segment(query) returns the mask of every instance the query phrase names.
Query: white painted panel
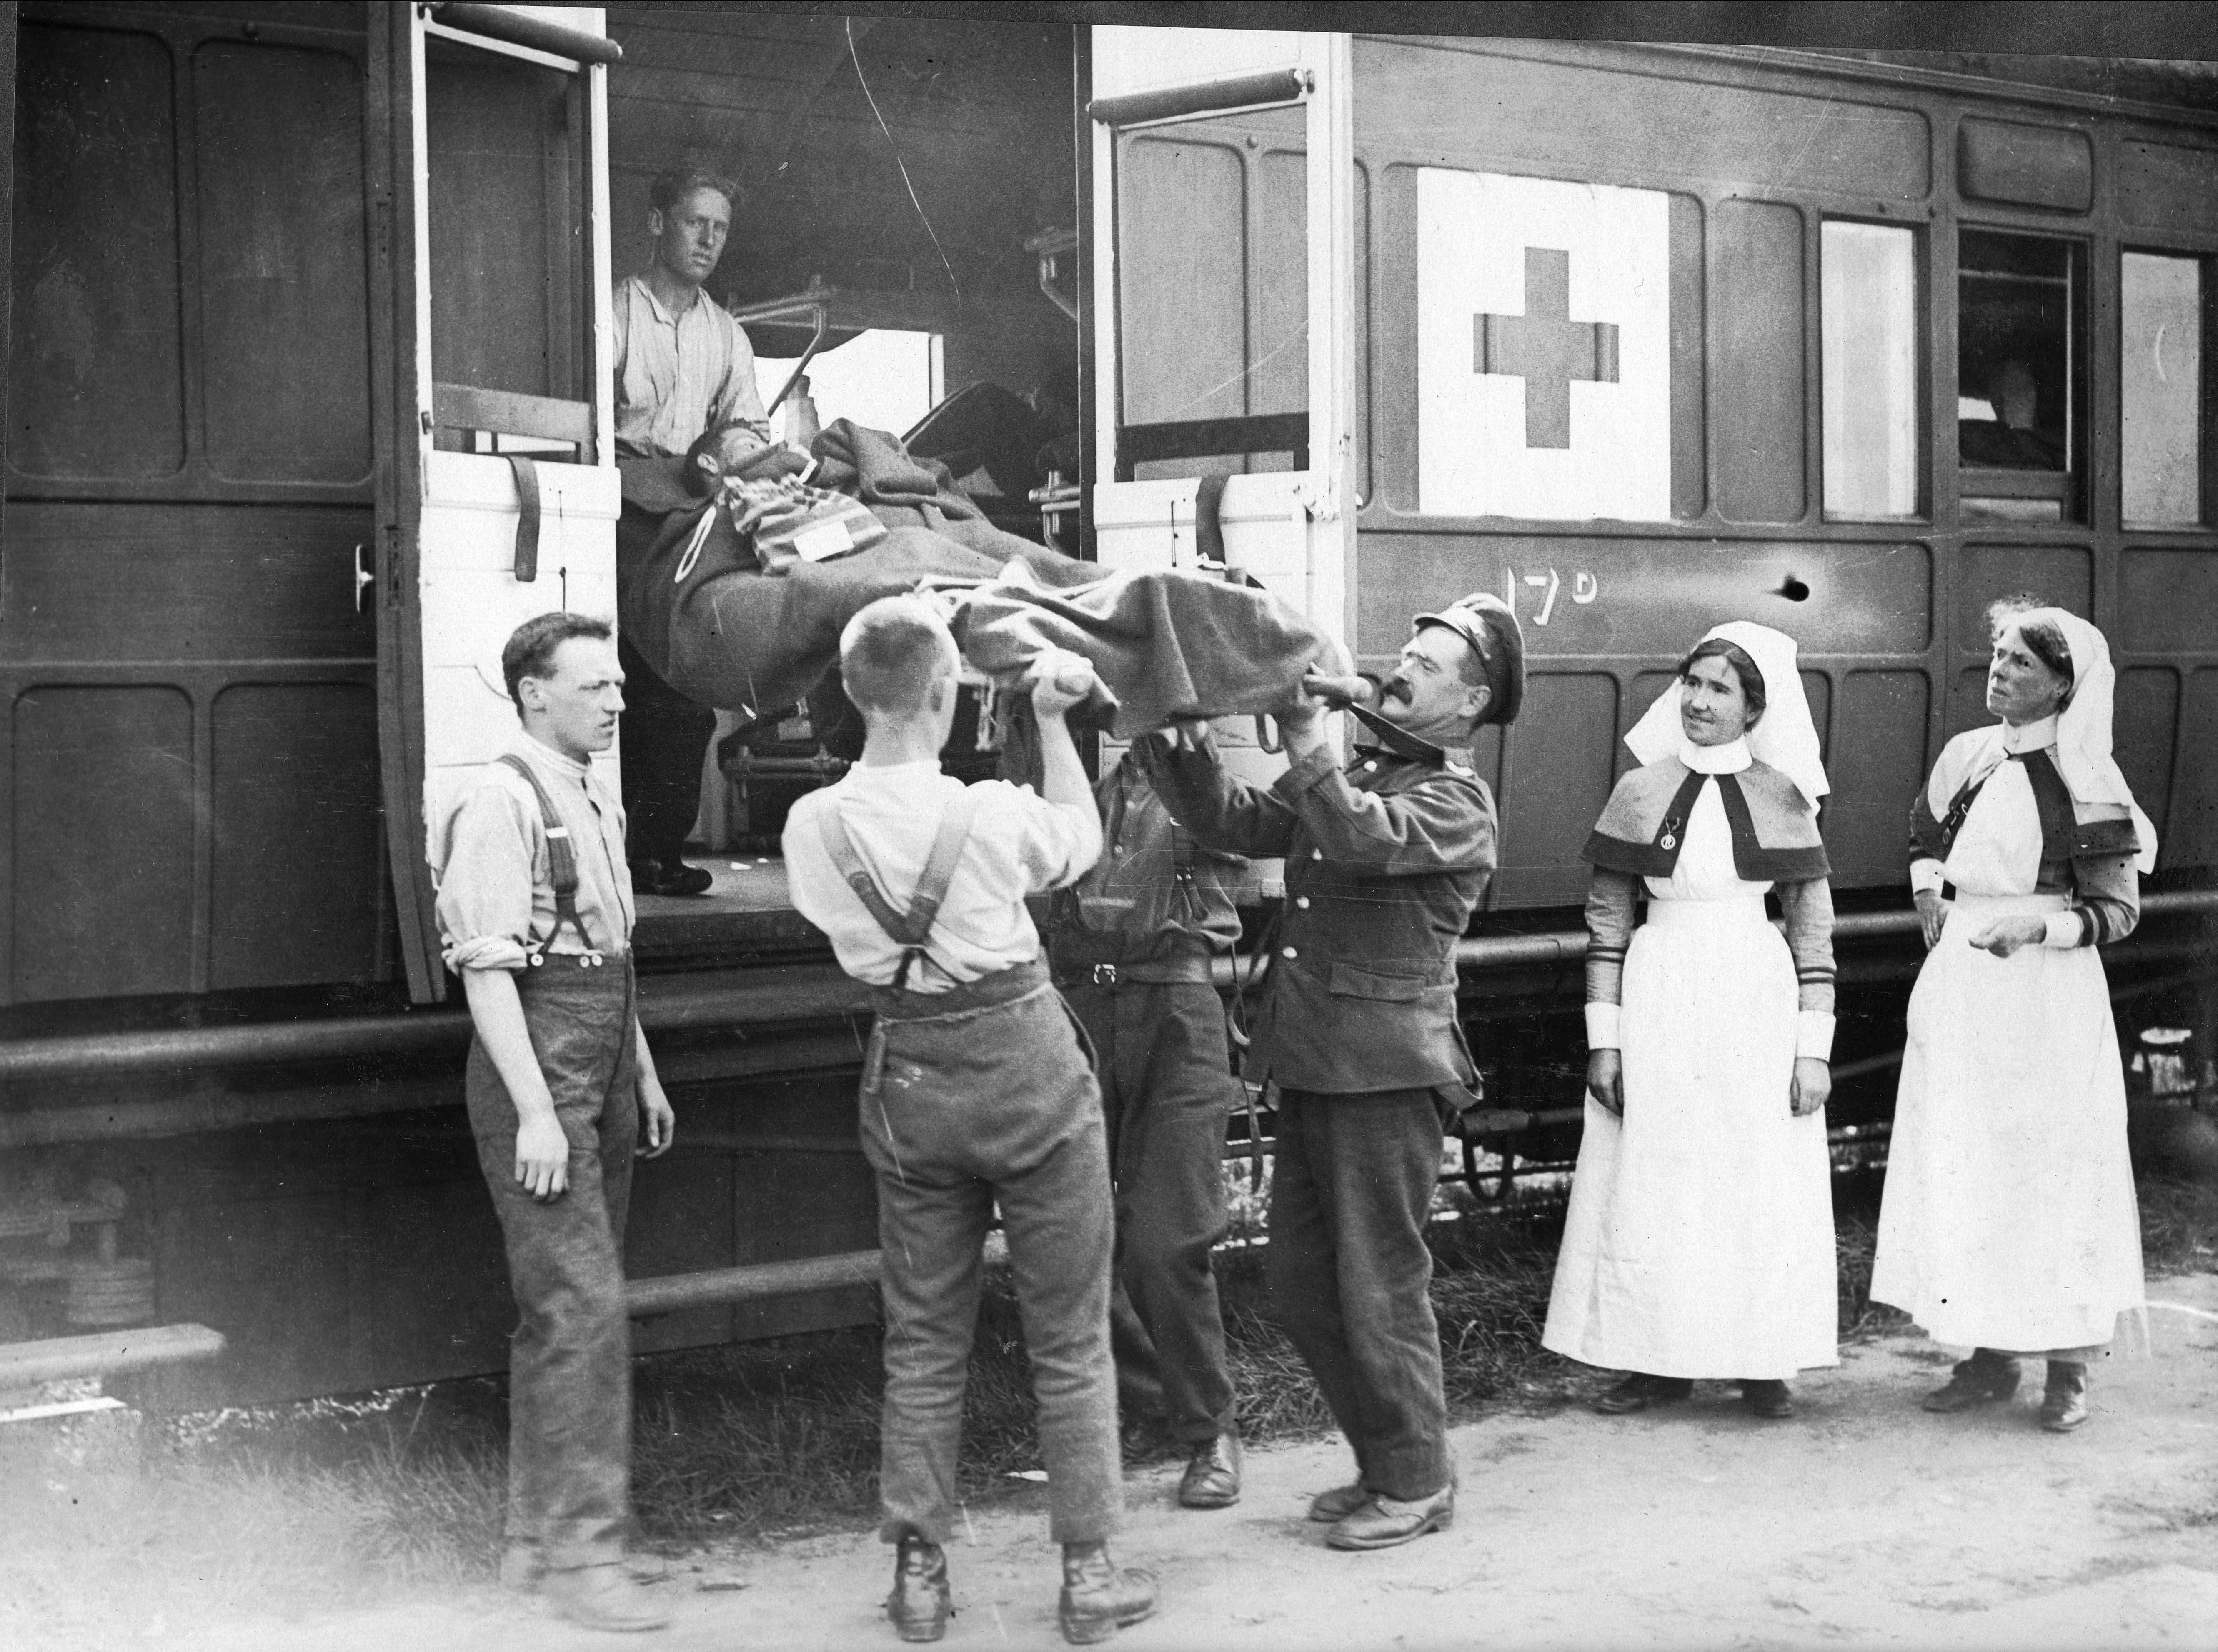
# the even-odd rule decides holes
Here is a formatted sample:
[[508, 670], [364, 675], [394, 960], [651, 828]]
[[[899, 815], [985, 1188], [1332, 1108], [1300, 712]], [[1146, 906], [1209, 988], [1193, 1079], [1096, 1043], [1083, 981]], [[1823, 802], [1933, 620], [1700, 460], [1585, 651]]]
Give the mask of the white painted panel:
[[[1418, 171], [1419, 506], [1428, 514], [1508, 516], [1555, 520], [1668, 520], [1670, 515], [1670, 249], [1668, 196], [1661, 192], [1428, 168]], [[1476, 334], [1482, 317], [1527, 318], [1528, 248], [1568, 255], [1567, 324], [1612, 324], [1617, 328], [1617, 381], [1571, 381], [1569, 446], [1527, 446], [1526, 377], [1478, 370]]]
[[1197, 557], [1193, 530], [1199, 480], [1189, 478], [1126, 482], [1096, 486], [1094, 507], [1097, 554], [1101, 566], [1111, 570], [1145, 572], [1193, 566]]
[[[538, 467], [542, 514], [536, 579], [524, 584], [514, 578], [514, 548], [518, 506], [513, 474], [505, 458], [435, 451], [426, 456], [418, 573], [424, 684], [426, 812], [435, 826], [450, 810], [457, 793], [511, 739], [519, 726], [500, 672], [500, 651], [517, 626], [536, 615], [562, 609], [614, 621], [616, 609], [614, 526], [620, 507], [619, 480], [614, 468], [544, 463]], [[614, 749], [598, 758], [611, 785], [619, 784], [618, 754]]]
[[1094, 26], [1092, 34], [1092, 96], [1099, 97], [1217, 80], [1249, 73], [1297, 66], [1303, 57], [1303, 34], [1290, 31], [1107, 26]]
[[1279, 472], [1232, 476], [1227, 481], [1217, 514], [1228, 564], [1254, 575], [1273, 591], [1300, 608], [1304, 595], [1303, 582], [1310, 558], [1308, 519], [1303, 493], [1310, 479], [1308, 473]]

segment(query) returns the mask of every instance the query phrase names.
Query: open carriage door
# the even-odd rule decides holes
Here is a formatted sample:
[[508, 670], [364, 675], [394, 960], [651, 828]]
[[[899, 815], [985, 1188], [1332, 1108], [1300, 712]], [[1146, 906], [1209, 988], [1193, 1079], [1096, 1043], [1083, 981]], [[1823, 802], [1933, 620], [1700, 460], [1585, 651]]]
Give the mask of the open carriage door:
[[[1094, 27], [1091, 34], [1092, 267], [1095, 470], [1090, 504], [1099, 559], [1111, 567], [1225, 566], [1255, 578], [1343, 642], [1353, 634], [1349, 580], [1358, 496], [1355, 238], [1359, 222], [1351, 102], [1351, 36], [1322, 33]], [[1262, 779], [1279, 765], [1250, 749], [1246, 729], [1222, 727], [1234, 764]]]
[[606, 144], [606, 65], [619, 56], [595, 8], [415, 3], [371, 8], [373, 103], [390, 122], [378, 187], [390, 318], [380, 340], [377, 601], [382, 780], [402, 949], [412, 999], [430, 1002], [445, 995], [426, 844], [464, 781], [496, 754], [517, 726], [500, 673], [499, 649], [517, 624], [538, 613], [563, 609], [615, 618], [614, 529], [620, 494], [613, 459]]

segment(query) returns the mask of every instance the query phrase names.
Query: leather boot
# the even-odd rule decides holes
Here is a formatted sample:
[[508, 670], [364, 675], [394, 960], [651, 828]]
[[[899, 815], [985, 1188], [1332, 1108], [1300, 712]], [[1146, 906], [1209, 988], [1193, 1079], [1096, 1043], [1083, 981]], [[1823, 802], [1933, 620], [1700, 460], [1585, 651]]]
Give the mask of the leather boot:
[[2048, 1362], [2045, 1395], [2038, 1414], [2042, 1428], [2055, 1432], [2070, 1432], [2088, 1420], [2088, 1370], [2084, 1363], [2052, 1359]]
[[1360, 1507], [1335, 1524], [1325, 1537], [1328, 1545], [1336, 1549], [1362, 1550], [1398, 1546], [1433, 1531], [1446, 1529], [1453, 1521], [1456, 1487], [1453, 1482], [1429, 1497], [1405, 1502], [1373, 1492]]
[[1216, 1509], [1229, 1507], [1240, 1500], [1242, 1466], [1242, 1447], [1237, 1432], [1228, 1430], [1194, 1451], [1180, 1482], [1177, 1500], [1181, 1507], [1194, 1509]]
[[566, 1569], [549, 1569], [542, 1575], [542, 1592], [555, 1612], [564, 1619], [584, 1627], [616, 1632], [647, 1631], [666, 1627], [669, 1613], [648, 1599], [628, 1575], [623, 1563], [611, 1562]]
[[886, 1611], [901, 1639], [908, 1642], [932, 1642], [941, 1639], [952, 1612], [951, 1596], [944, 1549], [914, 1533], [901, 1538], [897, 1550], [894, 1587], [886, 1601]]
[[1109, 1639], [1118, 1628], [1142, 1621], [1154, 1612], [1158, 1597], [1155, 1576], [1144, 1569], [1116, 1568], [1105, 1543], [1063, 1544], [1063, 1582], [1057, 1608], [1061, 1629], [1068, 1643], [1093, 1644]]
[[1782, 1420], [1794, 1416], [1794, 1407], [1791, 1392], [1786, 1382], [1776, 1379], [1745, 1380], [1741, 1385], [1743, 1403], [1754, 1416], [1768, 1420]]
[[1354, 1513], [1369, 1500], [1371, 1494], [1360, 1480], [1348, 1485], [1329, 1489], [1312, 1499], [1308, 1510], [1308, 1519], [1320, 1523], [1335, 1524]]
[[1954, 1365], [1950, 1380], [1944, 1387], [1925, 1396], [1923, 1408], [1938, 1414], [1949, 1414], [2007, 1400], [2014, 1395], [2020, 1381], [2020, 1368], [2016, 1359], [1991, 1349], [1978, 1348], [1970, 1358]]
[[1593, 1401], [1591, 1409], [1606, 1415], [1628, 1414], [1685, 1400], [1692, 1395], [1692, 1379], [1667, 1377], [1637, 1372], [1632, 1373]]

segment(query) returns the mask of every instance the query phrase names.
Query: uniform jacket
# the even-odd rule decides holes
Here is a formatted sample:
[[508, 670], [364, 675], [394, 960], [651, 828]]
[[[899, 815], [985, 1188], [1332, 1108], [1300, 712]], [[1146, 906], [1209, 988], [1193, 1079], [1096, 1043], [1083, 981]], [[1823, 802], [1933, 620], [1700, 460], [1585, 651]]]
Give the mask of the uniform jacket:
[[1496, 863], [1496, 819], [1490, 791], [1458, 753], [1403, 738], [1399, 750], [1364, 748], [1343, 771], [1328, 749], [1295, 764], [1267, 790], [1226, 775], [1210, 740], [1189, 753], [1145, 741], [1151, 780], [1174, 816], [1207, 848], [1286, 861], [1285, 902], [1273, 937], [1265, 993], [1243, 1063], [1249, 1079], [1329, 1095], [1428, 1087], [1443, 1090], [1459, 1104], [1477, 1096], [1478, 1075], [1457, 1022], [1455, 948]]
[[1196, 979], [1193, 967], [1170, 975], [1152, 967], [1168, 961], [1205, 966], [1209, 956], [1230, 953], [1240, 937], [1241, 920], [1236, 904], [1246, 867], [1241, 858], [1202, 848], [1191, 833], [1173, 820], [1150, 784], [1141, 760], [1128, 755], [1098, 782], [1094, 790], [1103, 823], [1102, 856], [1078, 884], [1059, 893], [1053, 904], [1052, 956], [1058, 973], [1080, 977], [1095, 964], [1109, 964], [1138, 981], [1162, 973], [1166, 979]]

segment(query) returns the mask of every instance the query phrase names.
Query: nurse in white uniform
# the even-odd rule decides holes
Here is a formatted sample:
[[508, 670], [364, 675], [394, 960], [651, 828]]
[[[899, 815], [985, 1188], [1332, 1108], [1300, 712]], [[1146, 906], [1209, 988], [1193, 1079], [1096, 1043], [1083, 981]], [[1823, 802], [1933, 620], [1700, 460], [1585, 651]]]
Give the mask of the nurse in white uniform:
[[[1626, 740], [1645, 765], [1621, 778], [1583, 853], [1594, 868], [1588, 906], [1589, 1103], [1543, 1346], [1584, 1363], [1629, 1373], [1594, 1403], [1603, 1414], [1628, 1414], [1688, 1397], [1695, 1378], [1738, 1380], [1748, 1408], [1763, 1418], [1792, 1414], [1787, 1380], [1800, 1370], [1837, 1363], [1835, 1259], [1826, 1129], [1834, 987], [1829, 869], [1815, 814], [1827, 785], [1790, 638], [1763, 626], [1733, 622], [1710, 631]], [[1777, 890], [1785, 936], [1768, 919], [1764, 897]]]
[[2127, 936], [2138, 920], [2138, 872], [2153, 869], [2157, 839], [2111, 757], [2114, 673], [2104, 638], [2092, 625], [2060, 609], [2038, 608], [2004, 617], [1998, 630], [1987, 683], [1987, 708], [2002, 720], [1948, 742], [1913, 811], [1912, 882], [1930, 950], [1912, 994], [1871, 1290], [1872, 1299], [1903, 1309], [1937, 1341], [1973, 1350], [1924, 1406], [1948, 1414], [2009, 1399], [2018, 1387], [2020, 1354], [2047, 1358], [2041, 1425], [2066, 1432], [2087, 1419], [2088, 1362], [2108, 1349], [2121, 1316], [2144, 1304], [2135, 1194], [2128, 1154], [2123, 1076], [2103, 968], [2095, 946]]

